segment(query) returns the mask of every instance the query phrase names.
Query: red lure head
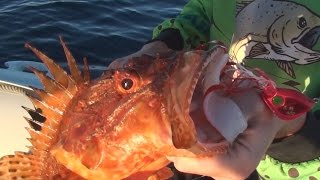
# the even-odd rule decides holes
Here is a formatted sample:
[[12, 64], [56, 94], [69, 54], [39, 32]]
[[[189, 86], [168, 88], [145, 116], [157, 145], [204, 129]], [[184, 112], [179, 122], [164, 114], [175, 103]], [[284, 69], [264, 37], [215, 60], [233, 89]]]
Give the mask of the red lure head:
[[[217, 84], [212, 86], [206, 91], [205, 96], [213, 91], [221, 90], [227, 94], [240, 92], [252, 88], [256, 88], [262, 90], [260, 94], [261, 97], [270, 110], [278, 117], [283, 120], [287, 120], [287, 121], [296, 119], [301, 116], [305, 113], [311, 110], [315, 102], [300, 92], [296, 90], [285, 88], [277, 88], [275, 83], [267, 75], [267, 74], [260, 69], [256, 68], [254, 70], [260, 77], [259, 79], [253, 75], [248, 74], [245, 70], [240, 68], [239, 75], [236, 77], [228, 77], [232, 79], [231, 83], [227, 85], [223, 84]], [[245, 87], [238, 86], [245, 80], [250, 80], [255, 82], [253, 86]], [[226, 65], [233, 65], [231, 62]]]
[[292, 120], [296, 119], [305, 113], [311, 110], [315, 102], [300, 92], [296, 90], [284, 88], [277, 88], [274, 83], [263, 71], [259, 69], [255, 69], [258, 73], [268, 81], [266, 86], [262, 88], [262, 91], [261, 96], [263, 100], [273, 113], [278, 117], [283, 120]]

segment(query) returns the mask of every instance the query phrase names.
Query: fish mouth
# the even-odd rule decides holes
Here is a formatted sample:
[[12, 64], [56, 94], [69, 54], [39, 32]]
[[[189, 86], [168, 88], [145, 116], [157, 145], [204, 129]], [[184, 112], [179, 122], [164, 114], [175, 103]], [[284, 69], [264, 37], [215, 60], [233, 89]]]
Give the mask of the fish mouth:
[[[320, 36], [320, 26], [317, 26], [311, 29], [307, 32], [297, 41], [293, 41], [293, 43], [298, 43], [307, 48], [311, 50], [315, 50], [316, 49], [313, 49], [319, 40]], [[316, 51], [320, 52], [320, 49], [317, 49]]]
[[[229, 143], [226, 139], [219, 131], [215, 126], [213, 123], [212, 123], [207, 119], [203, 110], [201, 102], [203, 101], [201, 93], [197, 92], [196, 91], [193, 98], [194, 100], [198, 99], [197, 100], [201, 99], [198, 103], [197, 105], [192, 105], [197, 107], [191, 108], [190, 115], [196, 128], [198, 141], [200, 143], [206, 147], [210, 149], [230, 144]], [[202, 85], [198, 85], [196, 86], [200, 86]]]
[[[222, 137], [215, 129], [205, 117], [200, 114], [194, 116], [193, 111], [194, 100], [201, 104], [198, 107], [200, 111], [196, 111], [196, 113], [201, 111], [203, 94], [201, 90], [200, 90], [202, 85], [201, 81], [203, 74], [211, 61], [218, 61], [226, 52], [225, 48], [217, 46], [207, 51], [193, 51], [184, 53], [182, 61], [178, 61], [174, 71], [170, 76], [169, 85], [166, 89], [165, 92], [167, 99], [168, 114], [170, 121], [172, 132], [172, 142], [176, 149], [188, 149], [192, 147], [196, 144], [200, 144], [205, 145], [210, 143], [214, 146], [222, 141]], [[199, 94], [200, 98], [194, 98]]]
[[[225, 66], [225, 65], [229, 59], [229, 56], [226, 56], [224, 51], [220, 51], [216, 53], [209, 54], [206, 58], [211, 59], [209, 64], [206, 66], [204, 71], [202, 71], [202, 75], [198, 82], [193, 94], [192, 101], [190, 105], [190, 115], [194, 123], [196, 128], [198, 144], [199, 144], [206, 149], [212, 152], [225, 152], [226, 148], [233, 142], [229, 138], [225, 136], [225, 130], [221, 129], [221, 124], [225, 124], [226, 121], [213, 121], [207, 118], [205, 105], [204, 106], [205, 101], [203, 93], [204, 89], [208, 88], [207, 85], [207, 81], [202, 78], [207, 77], [209, 72], [209, 76], [212, 76], [211, 81], [211, 83], [218, 84], [220, 83], [220, 76], [221, 72]], [[214, 103], [221, 103], [216, 98]], [[207, 106], [206, 107], [216, 108], [211, 105]], [[213, 65], [215, 67], [212, 69]]]

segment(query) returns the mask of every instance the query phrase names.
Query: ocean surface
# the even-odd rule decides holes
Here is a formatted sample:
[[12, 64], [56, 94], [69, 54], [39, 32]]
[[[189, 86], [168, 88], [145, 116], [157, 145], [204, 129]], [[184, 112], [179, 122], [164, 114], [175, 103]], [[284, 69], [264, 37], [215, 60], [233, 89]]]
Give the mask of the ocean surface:
[[187, 3], [187, 0], [89, 0], [39, 0], [35, 1], [25, 0], [12, 0], [10, 1], [0, 1], [0, 67], [4, 67], [4, 62], [11, 61], [38, 61], [30, 50], [24, 48], [24, 43], [29, 42], [54, 59], [60, 62], [65, 62], [63, 51], [59, 43], [58, 35], [62, 36], [78, 61], [82, 63], [82, 57], [86, 56], [90, 64], [103, 65], [107, 65], [116, 58], [122, 57], [139, 50], [144, 43], [151, 38], [153, 28], [167, 18], [175, 17], [180, 12], [182, 7]]

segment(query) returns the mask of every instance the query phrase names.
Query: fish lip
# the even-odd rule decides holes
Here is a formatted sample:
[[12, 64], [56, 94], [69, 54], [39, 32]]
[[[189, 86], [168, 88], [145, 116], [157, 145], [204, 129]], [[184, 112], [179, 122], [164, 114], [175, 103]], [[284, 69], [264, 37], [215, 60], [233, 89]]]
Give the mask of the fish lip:
[[306, 33], [307, 35], [309, 31], [310, 33], [310, 28], [307, 28], [303, 30], [297, 37], [293, 38], [292, 38], [291, 42], [292, 44], [297, 43], [305, 36], [306, 36]]
[[[166, 87], [165, 85], [163, 91], [166, 96], [166, 107], [168, 110], [168, 117], [176, 117], [169, 120], [171, 124], [172, 137], [173, 145], [177, 148], [190, 148], [193, 144], [199, 140], [197, 136], [198, 136], [197, 128], [195, 119], [190, 115], [191, 102], [195, 94], [197, 85], [201, 85], [201, 78], [203, 78], [203, 74], [211, 61], [215, 56], [219, 56], [226, 53], [225, 47], [220, 45], [218, 46], [214, 46], [208, 50], [197, 49], [195, 50], [183, 52], [181, 60], [174, 64], [172, 73], [169, 75], [169, 79]], [[199, 89], [200, 94], [202, 94], [202, 88]], [[199, 100], [200, 102], [201, 96]]]
[[320, 37], [320, 26], [315, 26], [313, 29], [309, 28], [304, 31], [303, 32], [299, 37], [292, 39], [292, 44], [296, 44], [297, 43], [311, 50], [318, 41]]

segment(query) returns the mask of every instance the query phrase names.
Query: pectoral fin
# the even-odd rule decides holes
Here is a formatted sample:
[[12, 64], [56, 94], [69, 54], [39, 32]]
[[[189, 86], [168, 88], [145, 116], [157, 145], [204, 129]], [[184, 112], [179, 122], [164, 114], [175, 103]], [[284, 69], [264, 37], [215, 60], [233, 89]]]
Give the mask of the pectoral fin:
[[275, 61], [278, 67], [286, 72], [286, 74], [287, 74], [291, 77], [295, 79], [296, 77], [291, 63], [286, 61]]
[[247, 57], [247, 58], [251, 58], [256, 57], [260, 55], [266, 55], [270, 53], [270, 51], [265, 47], [263, 43], [258, 43], [254, 45], [251, 49], [248, 56]]

